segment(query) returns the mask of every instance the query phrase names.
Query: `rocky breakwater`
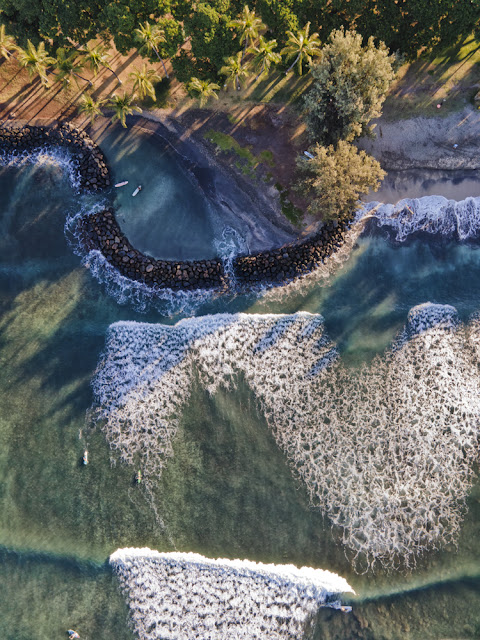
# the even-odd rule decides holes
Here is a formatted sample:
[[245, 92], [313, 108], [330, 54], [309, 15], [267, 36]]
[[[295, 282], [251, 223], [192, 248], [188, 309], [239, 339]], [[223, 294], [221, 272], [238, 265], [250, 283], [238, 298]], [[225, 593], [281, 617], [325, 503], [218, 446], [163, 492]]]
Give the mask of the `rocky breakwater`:
[[[78, 229], [82, 244], [88, 250], [99, 250], [109, 263], [124, 277], [142, 282], [149, 287], [158, 289], [167, 288], [174, 290], [216, 289], [221, 291], [228, 289], [228, 277], [225, 271], [224, 263], [218, 258], [207, 260], [188, 261], [180, 262], [155, 259], [140, 252], [133, 247], [120, 229], [112, 211], [106, 210], [87, 216], [80, 221]], [[338, 223], [330, 222], [317, 233], [300, 242], [291, 244], [275, 250], [262, 252], [248, 256], [238, 256], [233, 260], [231, 273], [239, 290], [248, 290], [255, 286], [286, 283], [313, 270], [341, 246], [348, 223]]]
[[0, 126], [0, 148], [4, 153], [19, 156], [26, 153], [31, 153], [39, 149], [43, 149], [47, 152], [58, 148], [65, 149], [69, 152], [75, 175], [75, 179], [81, 190], [94, 192], [102, 190], [110, 186], [109, 170], [102, 152], [89, 136], [69, 123], [59, 125], [47, 126], [20, 126], [14, 125]]
[[226, 282], [223, 264], [219, 259], [176, 262], [177, 261], [157, 260], [136, 250], [121, 231], [112, 211], [106, 210], [87, 216], [80, 221], [78, 229], [81, 241], [87, 250], [97, 250], [101, 252], [108, 262], [112, 265], [125, 277], [142, 282], [152, 288], [169, 288], [175, 290], [216, 289], [223, 290], [226, 286]]
[[[321, 230], [305, 239], [273, 250], [234, 257], [227, 274], [224, 263], [220, 258], [181, 262], [155, 259], [136, 250], [122, 232], [111, 210], [106, 209], [86, 216], [78, 220], [76, 233], [85, 251], [97, 250], [124, 277], [140, 282], [153, 289], [192, 290], [227, 290], [233, 278], [237, 289], [249, 291], [252, 287], [271, 284], [285, 284], [313, 270], [342, 245], [344, 234], [349, 223], [331, 222], [323, 226]], [[109, 170], [102, 152], [87, 134], [67, 123], [53, 126], [0, 126], [0, 149], [9, 156], [20, 157], [38, 150], [53, 151], [59, 147], [68, 151], [75, 182], [81, 190], [88, 192], [99, 192], [110, 186]]]
[[344, 239], [344, 234], [350, 222], [329, 222], [318, 232], [299, 242], [290, 244], [275, 250], [266, 251], [253, 255], [236, 257], [233, 262], [233, 270], [239, 286], [258, 285], [267, 283], [282, 284], [291, 281], [297, 277], [307, 274], [320, 265], [329, 256], [342, 246]]

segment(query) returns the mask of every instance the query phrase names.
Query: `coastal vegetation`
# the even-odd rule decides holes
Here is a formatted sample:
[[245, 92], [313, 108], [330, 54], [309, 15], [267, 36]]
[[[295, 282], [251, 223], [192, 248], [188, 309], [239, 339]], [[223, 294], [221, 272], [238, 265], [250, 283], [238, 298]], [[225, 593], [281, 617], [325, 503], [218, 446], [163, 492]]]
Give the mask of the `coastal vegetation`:
[[359, 195], [367, 193], [371, 189], [376, 191], [385, 174], [377, 160], [344, 140], [340, 140], [336, 146], [331, 145], [324, 147], [317, 144], [309, 149], [313, 157], [309, 159], [304, 156], [299, 156], [297, 161], [300, 177], [296, 185], [297, 190], [308, 198], [308, 212], [316, 217], [320, 215], [325, 220], [343, 218], [348, 219], [349, 215], [356, 209], [359, 203]]
[[[480, 29], [479, 0], [463, 3], [446, 0], [432, 6], [424, 0], [414, 0], [387, 8], [378, 2], [334, 3], [321, 0], [314, 3], [304, 0], [213, 0], [195, 3], [185, 0], [121, 0], [113, 5], [102, 0], [84, 0], [72, 6], [45, 0], [33, 6], [0, 0], [0, 54], [6, 61], [13, 57], [48, 89], [53, 82], [59, 84], [91, 122], [107, 108], [126, 127], [126, 115], [144, 108], [167, 105], [172, 79], [175, 87], [196, 100], [201, 108], [222, 104], [234, 119], [231, 106], [243, 101], [262, 103], [272, 101], [293, 106], [299, 127], [304, 123], [316, 160], [305, 174], [305, 157], [298, 158], [299, 177], [272, 176], [272, 183], [281, 182], [284, 197], [305, 209], [305, 203], [295, 201], [293, 186], [304, 196], [311, 197], [311, 173], [321, 157], [333, 162], [339, 155], [333, 151], [340, 141], [352, 142], [362, 135], [371, 134], [370, 121], [381, 114], [382, 106], [401, 62], [443, 50]], [[126, 88], [122, 98], [99, 88], [97, 83], [101, 70], [108, 70], [122, 84], [113, 62], [112, 42], [119, 54], [135, 53], [143, 58], [142, 64], [125, 73]], [[320, 212], [318, 194], [307, 210], [322, 218], [332, 217], [331, 209]], [[363, 155], [364, 168], [372, 171], [371, 184], [377, 184], [380, 174]], [[82, 90], [73, 98], [72, 80]], [[349, 174], [339, 167], [338, 174], [346, 181]], [[345, 194], [354, 185], [355, 181], [345, 185]], [[338, 217], [347, 215], [339, 207]], [[319, 144], [326, 150], [318, 155]], [[83, 76], [83, 68], [91, 72]]]

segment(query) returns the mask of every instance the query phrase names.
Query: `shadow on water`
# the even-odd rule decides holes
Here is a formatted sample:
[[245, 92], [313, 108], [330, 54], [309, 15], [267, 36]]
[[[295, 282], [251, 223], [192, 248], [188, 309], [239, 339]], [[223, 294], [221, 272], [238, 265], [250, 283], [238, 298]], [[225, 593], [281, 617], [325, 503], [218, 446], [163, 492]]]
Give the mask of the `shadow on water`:
[[[112, 467], [103, 434], [85, 428], [85, 413], [93, 401], [89, 384], [103, 346], [107, 325], [118, 320], [162, 321], [153, 314], [143, 316], [117, 306], [73, 257], [63, 235], [64, 209], [71, 195], [59, 182], [58, 195], [44, 177], [37, 183], [38, 189], [3, 210], [0, 223], [6, 243], [0, 266], [0, 405], [0, 541], [4, 546], [55, 552], [75, 559], [62, 561], [47, 555], [0, 552], [0, 637], [10, 639], [61, 637], [67, 627], [85, 629], [87, 638], [131, 638], [125, 624], [126, 611], [108, 569], [79, 561], [80, 556], [103, 561], [115, 548], [136, 545], [171, 550], [168, 536], [155, 518], [144, 486], [132, 486], [132, 467]], [[310, 508], [306, 489], [292, 477], [288, 462], [277, 446], [252, 395], [240, 377], [237, 392], [222, 390], [210, 397], [196, 385], [181, 418], [181, 427], [173, 444], [174, 454], [152, 494], [176, 548], [208, 555], [322, 567], [345, 575], [360, 593], [374, 585], [380, 594], [392, 585], [414, 582], [418, 576], [354, 576], [342, 549], [319, 512]], [[405, 321], [409, 307], [427, 300], [455, 304], [463, 317], [470, 313], [480, 298], [479, 253], [459, 245], [447, 245], [445, 251], [416, 243], [398, 247], [365, 236], [349, 261], [328, 285], [262, 310], [286, 312], [301, 309], [324, 314], [329, 334], [352, 359], [381, 352]], [[357, 603], [352, 616], [323, 611], [318, 626], [324, 638], [446, 638], [453, 628], [466, 638], [478, 637], [478, 578], [472, 578]], [[457, 553], [428, 554], [419, 564], [418, 575], [454, 574], [455, 567], [476, 563], [479, 534], [479, 486], [474, 487]], [[88, 447], [90, 465], [78, 465], [84, 449]], [[9, 184], [9, 203], [21, 195]], [[235, 302], [238, 312], [244, 302]]]

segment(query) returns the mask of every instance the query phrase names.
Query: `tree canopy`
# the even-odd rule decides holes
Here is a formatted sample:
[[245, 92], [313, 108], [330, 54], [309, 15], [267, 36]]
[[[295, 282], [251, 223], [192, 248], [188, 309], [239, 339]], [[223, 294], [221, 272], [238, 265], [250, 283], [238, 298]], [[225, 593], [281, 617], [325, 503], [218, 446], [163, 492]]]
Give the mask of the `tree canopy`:
[[229, 26], [232, 22], [241, 20], [247, 5], [250, 13], [267, 26], [267, 39], [276, 39], [280, 47], [285, 46], [289, 32], [296, 33], [301, 26], [311, 22], [311, 32], [318, 32], [321, 43], [326, 42], [331, 32], [342, 27], [358, 31], [366, 39], [372, 36], [384, 42], [391, 51], [401, 51], [411, 60], [421, 52], [452, 45], [472, 32], [480, 33], [480, 0], [247, 0], [206, 0], [194, 2], [190, 0], [79, 0], [68, 2], [61, 0], [0, 0], [0, 23], [5, 24], [8, 33], [15, 37], [19, 45], [25, 47], [29, 38], [36, 46], [41, 40], [52, 41], [53, 47], [66, 46], [69, 41], [82, 44], [98, 36], [113, 39], [118, 50], [124, 54], [135, 47], [135, 28], [147, 21], [154, 21], [164, 30], [166, 41], [160, 54], [163, 58], [174, 56], [183, 38], [182, 25], [191, 41], [190, 61], [193, 66], [191, 73], [198, 71], [200, 75], [217, 75], [224, 58], [235, 54], [241, 47], [238, 34]]
[[360, 195], [368, 193], [369, 189], [377, 190], [385, 174], [377, 160], [345, 141], [339, 141], [336, 147], [332, 146], [324, 147], [317, 144], [309, 150], [314, 159], [308, 159], [304, 156], [300, 156], [296, 161], [300, 177], [295, 189], [309, 200], [308, 212], [324, 220], [348, 218], [358, 206]]
[[305, 110], [309, 134], [315, 140], [324, 144], [334, 144], [341, 139], [350, 141], [368, 132], [368, 124], [372, 118], [378, 117], [388, 89], [395, 76], [395, 56], [389, 54], [388, 50], [382, 42], [376, 47], [372, 37], [368, 41], [366, 46], [362, 46], [362, 37], [355, 32], [345, 32], [341, 29], [333, 32], [328, 43], [321, 50], [320, 54], [311, 66], [312, 86], [305, 98]]

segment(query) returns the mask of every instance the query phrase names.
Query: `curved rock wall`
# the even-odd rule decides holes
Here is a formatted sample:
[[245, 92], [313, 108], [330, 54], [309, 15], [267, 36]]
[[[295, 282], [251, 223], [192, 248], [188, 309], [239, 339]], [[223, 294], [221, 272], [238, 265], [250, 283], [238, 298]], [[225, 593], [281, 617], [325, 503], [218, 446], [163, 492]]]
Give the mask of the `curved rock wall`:
[[[317, 233], [303, 240], [269, 251], [234, 258], [228, 276], [223, 262], [218, 258], [208, 260], [186, 261], [181, 262], [155, 259], [136, 250], [121, 231], [113, 211], [107, 209], [84, 217], [79, 221], [77, 229], [79, 239], [86, 251], [99, 250], [122, 276], [141, 282], [153, 289], [169, 288], [174, 290], [215, 289], [220, 291], [228, 289], [229, 278], [233, 277], [238, 288], [247, 290], [255, 286], [269, 284], [283, 284], [309, 272], [341, 246], [348, 223], [328, 223]], [[0, 148], [9, 153], [19, 154], [40, 147], [64, 147], [70, 151], [79, 179], [79, 187], [86, 191], [97, 192], [110, 186], [109, 170], [102, 152], [86, 133], [69, 124], [51, 126], [0, 127]]]
[[102, 152], [96, 144], [90, 139], [86, 133], [78, 130], [72, 125], [67, 123], [48, 127], [44, 126], [0, 127], [0, 148], [7, 153], [18, 154], [31, 151], [39, 147], [59, 147], [68, 149], [71, 153], [74, 166], [78, 173], [79, 185], [82, 190], [95, 192], [106, 188], [110, 185], [109, 170]]

